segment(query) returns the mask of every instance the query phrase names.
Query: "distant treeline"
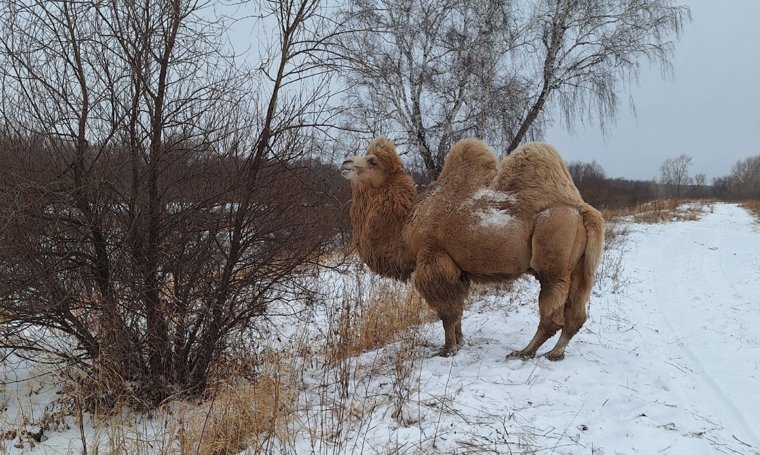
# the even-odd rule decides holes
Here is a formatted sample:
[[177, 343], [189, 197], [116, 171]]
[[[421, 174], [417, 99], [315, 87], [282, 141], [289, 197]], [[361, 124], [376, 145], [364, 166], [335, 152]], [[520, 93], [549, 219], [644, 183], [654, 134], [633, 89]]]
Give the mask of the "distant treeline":
[[620, 178], [608, 178], [603, 169], [597, 162], [587, 163], [577, 162], [569, 163], [568, 168], [578, 189], [585, 200], [596, 207], [610, 209], [620, 209], [634, 206], [661, 198], [711, 198], [726, 200], [760, 199], [760, 155], [738, 161], [733, 167], [730, 175], [716, 178], [709, 184], [704, 183], [704, 175], [691, 178], [688, 174], [688, 159], [681, 175], [674, 179], [671, 173], [665, 171], [667, 166], [673, 160], [666, 160], [659, 180], [632, 180]]

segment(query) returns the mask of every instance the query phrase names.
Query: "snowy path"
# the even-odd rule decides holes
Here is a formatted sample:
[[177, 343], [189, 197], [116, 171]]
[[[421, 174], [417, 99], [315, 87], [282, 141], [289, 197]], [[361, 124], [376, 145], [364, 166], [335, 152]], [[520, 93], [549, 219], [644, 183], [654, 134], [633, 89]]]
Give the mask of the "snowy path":
[[[378, 411], [359, 437], [374, 447], [392, 447], [400, 453], [432, 453], [486, 450], [490, 453], [635, 454], [760, 454], [760, 228], [742, 208], [718, 203], [701, 220], [650, 225], [632, 224], [625, 245], [623, 286], [617, 294], [603, 287], [592, 297], [589, 322], [571, 343], [565, 361], [553, 363], [542, 358], [526, 361], [504, 359], [505, 354], [526, 344], [534, 332], [537, 322], [535, 298], [538, 290], [534, 280], [522, 281], [517, 291], [502, 297], [473, 296], [471, 309], [465, 313], [463, 328], [468, 344], [451, 360], [429, 357], [443, 339], [437, 324], [427, 329], [429, 351], [418, 365], [418, 391], [405, 410], [409, 422], [393, 422], [387, 409]], [[376, 379], [371, 393], [382, 393], [393, 380], [393, 373]], [[550, 350], [553, 339], [539, 353]]]
[[[632, 302], [644, 306], [638, 314], [648, 317], [643, 321], [648, 330], [655, 332], [647, 342], [655, 357], [673, 368], [660, 370], [665, 382], [679, 384], [673, 391], [676, 405], [721, 426], [735, 438], [756, 448], [760, 446], [760, 337], [757, 331], [760, 320], [760, 233], [753, 219], [742, 208], [726, 205], [716, 205], [714, 214], [708, 214], [698, 222], [685, 222], [644, 228], [633, 234], [631, 241], [639, 246], [629, 253], [628, 261], [639, 265], [630, 272], [641, 282], [637, 287], [638, 295], [632, 297]], [[658, 350], [654, 343], [663, 344]]]

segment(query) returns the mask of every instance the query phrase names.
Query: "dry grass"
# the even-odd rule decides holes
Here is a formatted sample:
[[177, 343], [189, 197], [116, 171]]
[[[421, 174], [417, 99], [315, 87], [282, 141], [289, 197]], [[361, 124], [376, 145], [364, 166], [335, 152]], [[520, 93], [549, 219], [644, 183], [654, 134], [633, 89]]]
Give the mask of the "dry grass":
[[334, 248], [321, 254], [319, 258], [319, 263], [324, 264], [345, 264], [349, 262], [358, 260], [358, 256], [352, 244], [348, 243], [348, 244]]
[[376, 293], [372, 295], [366, 308], [353, 308], [349, 305], [345, 305], [339, 316], [338, 327], [338, 336], [329, 349], [328, 358], [333, 361], [337, 361], [358, 355], [401, 340], [403, 334], [409, 329], [422, 323], [436, 321], [437, 317], [417, 292], [410, 288], [393, 285], [377, 287]]
[[[291, 385], [289, 380], [283, 380], [284, 376], [275, 376], [263, 375], [252, 382], [229, 382], [217, 385], [213, 394], [213, 398], [199, 407], [193, 404], [185, 405], [185, 409], [180, 411], [180, 424], [176, 435], [180, 455], [221, 455], [232, 454], [257, 447], [259, 441], [282, 436], [277, 433], [286, 426], [282, 424], [293, 410], [289, 405], [295, 401], [297, 392]], [[252, 449], [255, 453], [261, 450]]]
[[712, 201], [696, 200], [682, 200], [664, 199], [653, 201], [630, 208], [614, 210], [604, 210], [603, 215], [606, 220], [621, 218], [630, 218], [633, 222], [642, 223], [659, 223], [677, 221], [695, 221], [700, 219], [702, 215], [706, 211], [711, 209], [712, 205]]
[[605, 234], [604, 238], [605, 242], [604, 246], [606, 250], [616, 247], [619, 243], [623, 241], [630, 232], [629, 226], [625, 223], [621, 223], [619, 218], [611, 218], [605, 220]]
[[749, 200], [741, 203], [740, 205], [744, 208], [752, 213], [757, 219], [758, 223], [760, 223], [760, 200]]
[[16, 441], [0, 441], [0, 448], [4, 442], [34, 448], [34, 441], [23, 436], [29, 428], [43, 428], [47, 433], [79, 428], [79, 439], [70, 446], [68, 453], [111, 455], [123, 454], [180, 455], [219, 455], [236, 454], [245, 450], [249, 453], [269, 453], [262, 445], [274, 440], [288, 440], [286, 421], [293, 415], [300, 385], [300, 381], [289, 359], [267, 354], [256, 367], [258, 374], [250, 376], [250, 359], [244, 358], [219, 366], [219, 372], [210, 386], [205, 401], [174, 401], [150, 411], [134, 406], [134, 401], [129, 399], [110, 405], [102, 413], [98, 407], [87, 413], [87, 396], [92, 395], [92, 381], [82, 379], [66, 370], [53, 374], [63, 385], [57, 399], [48, 405], [42, 415], [19, 421], [6, 435], [0, 428], [0, 438]]
[[149, 416], [126, 413], [94, 419], [94, 434], [85, 441], [92, 453], [114, 455], [126, 453], [137, 453], [167, 455], [228, 455], [240, 453], [268, 453], [265, 445], [271, 441], [287, 439], [287, 421], [295, 410], [293, 405], [297, 397], [297, 390], [290, 375], [262, 374], [253, 381], [232, 379], [212, 385], [211, 398], [203, 402], [177, 402], [169, 404]]
[[605, 228], [605, 241], [604, 250], [596, 272], [596, 286], [597, 290], [617, 294], [623, 290], [629, 283], [624, 273], [624, 258], [628, 251], [626, 241], [630, 229], [627, 223], [621, 222], [619, 218], [606, 219]]

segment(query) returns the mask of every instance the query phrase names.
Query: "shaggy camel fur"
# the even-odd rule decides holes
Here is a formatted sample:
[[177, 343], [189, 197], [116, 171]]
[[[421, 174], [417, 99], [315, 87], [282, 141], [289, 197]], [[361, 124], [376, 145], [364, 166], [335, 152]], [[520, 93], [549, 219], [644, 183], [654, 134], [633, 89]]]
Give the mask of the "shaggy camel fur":
[[562, 328], [557, 345], [545, 355], [550, 360], [562, 360], [567, 344], [586, 321], [586, 308], [603, 245], [604, 226], [600, 213], [582, 200], [562, 159], [552, 146], [542, 143], [527, 143], [499, 162], [491, 150], [480, 140], [466, 139], [452, 145], [439, 179], [418, 197], [411, 177], [405, 174], [393, 141], [380, 137], [370, 143], [365, 155], [347, 158], [341, 168], [342, 175], [351, 182], [353, 200], [351, 215], [354, 242], [361, 258], [376, 274], [401, 280], [413, 278], [416, 288], [441, 318], [445, 334], [445, 343], [440, 355], [454, 354], [463, 340], [460, 322], [470, 282], [497, 282], [512, 279], [526, 273], [534, 275], [540, 282], [539, 308], [540, 320], [535, 336], [525, 348], [510, 355], [525, 358], [534, 357], [539, 347]]

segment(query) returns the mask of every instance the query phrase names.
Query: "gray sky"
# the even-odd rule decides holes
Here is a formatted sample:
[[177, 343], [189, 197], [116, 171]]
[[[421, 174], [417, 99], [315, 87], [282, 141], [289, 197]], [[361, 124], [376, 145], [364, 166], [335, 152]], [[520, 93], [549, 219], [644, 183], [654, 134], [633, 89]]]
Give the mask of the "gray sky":
[[555, 145], [567, 161], [597, 161], [605, 170], [608, 177], [622, 177], [636, 179], [650, 179], [656, 177], [663, 160], [685, 153], [693, 157], [690, 174], [705, 173], [709, 182], [715, 177], [728, 175], [733, 164], [740, 159], [760, 154], [760, 0], [680, 0], [691, 9], [693, 21], [686, 24], [673, 61], [673, 77], [664, 80], [658, 67], [642, 66], [638, 84], [632, 85], [630, 94], [636, 107], [635, 117], [628, 107], [629, 93], [620, 94], [621, 102], [617, 123], [609, 126], [605, 137], [596, 125], [578, 126], [574, 134], [567, 133], [560, 124], [546, 132], [545, 140]]

